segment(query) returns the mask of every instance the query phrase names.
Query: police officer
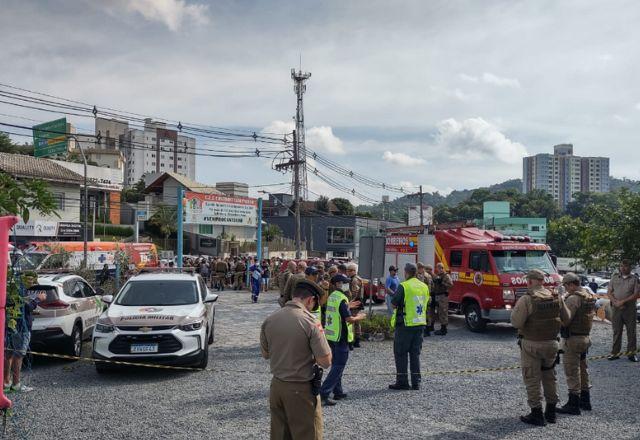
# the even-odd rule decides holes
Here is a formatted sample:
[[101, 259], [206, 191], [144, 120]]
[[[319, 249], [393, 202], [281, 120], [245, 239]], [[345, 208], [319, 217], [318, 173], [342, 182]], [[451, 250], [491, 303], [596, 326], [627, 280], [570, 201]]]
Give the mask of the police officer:
[[[349, 298], [344, 293], [348, 293], [350, 280], [347, 276], [340, 274], [333, 277], [331, 281], [332, 292], [328, 298], [326, 313], [325, 334], [331, 348], [332, 356], [332, 367], [321, 388], [320, 395], [323, 406], [332, 406], [336, 404], [336, 400], [347, 398], [342, 386], [342, 375], [347, 363], [349, 355], [349, 343], [354, 342], [354, 323], [361, 321], [366, 315], [362, 312], [355, 316], [351, 315]], [[335, 400], [329, 399], [332, 392]]]
[[286, 302], [284, 298], [285, 294], [284, 294], [287, 282], [291, 276], [296, 273], [297, 269], [297, 265], [295, 261], [289, 261], [287, 264], [287, 268], [280, 275], [278, 280], [278, 284], [280, 293], [279, 305], [283, 308]]
[[[389, 389], [396, 390], [406, 390], [410, 389], [419, 390], [421, 381], [420, 366], [420, 354], [422, 346], [422, 337], [426, 323], [427, 308], [430, 295], [428, 286], [416, 278], [417, 268], [414, 263], [407, 263], [404, 269], [405, 279], [398, 288], [392, 300], [392, 305], [395, 309], [391, 319], [391, 327], [395, 328], [394, 345], [394, 355], [396, 367], [396, 383], [389, 385]], [[409, 384], [407, 358], [408, 356], [411, 373], [411, 388]]]
[[299, 281], [306, 278], [314, 282], [317, 282], [317, 269], [312, 266], [308, 268], [305, 262], [300, 262], [297, 266], [297, 272], [291, 275], [288, 280], [286, 285], [285, 285], [283, 297], [280, 300], [282, 305], [288, 301], [292, 299], [292, 295], [295, 287], [295, 284]]
[[332, 360], [331, 351], [321, 326], [310, 312], [317, 307], [321, 292], [316, 283], [302, 281], [296, 284], [292, 299], [282, 308], [270, 315], [262, 324], [260, 338], [262, 356], [270, 361], [270, 366], [273, 376], [270, 389], [269, 402], [271, 417], [271, 440], [298, 439], [323, 439], [323, 422], [321, 405], [319, 397], [314, 391], [313, 381], [315, 363], [323, 368], [329, 368]]
[[567, 293], [564, 300], [569, 315], [561, 321], [563, 326], [561, 333], [565, 340], [563, 360], [569, 395], [568, 403], [556, 410], [560, 413], [575, 415], [580, 415], [582, 409], [591, 411], [589, 378], [586, 359], [587, 351], [591, 344], [589, 336], [595, 314], [595, 306], [596, 298], [591, 292], [581, 287], [580, 279], [575, 273], [567, 273], [563, 278], [562, 283]]
[[[519, 418], [525, 423], [543, 427], [546, 421], [550, 423], [556, 423], [556, 405], [558, 401], [557, 384], [555, 369], [556, 358], [558, 350], [558, 335], [561, 325], [561, 318], [566, 320], [567, 312], [561, 298], [543, 287], [545, 274], [539, 270], [535, 269], [528, 272], [527, 277], [528, 286], [527, 293], [517, 301], [512, 311], [511, 318], [511, 325], [518, 330], [521, 349], [521, 368], [531, 413]], [[542, 383], [546, 405], [544, 415], [542, 409], [540, 389]]]
[[[350, 279], [350, 297], [351, 301], [362, 301], [362, 290], [363, 282], [361, 278], [357, 275], [358, 267], [357, 263], [350, 263], [346, 265], [346, 274]], [[353, 343], [353, 347], [358, 348], [360, 347], [361, 326], [359, 321], [354, 324], [355, 339]], [[352, 310], [352, 314], [357, 314], [357, 312], [363, 308], [362, 302], [358, 307]]]
[[619, 359], [621, 347], [623, 327], [626, 327], [627, 335], [627, 355], [629, 360], [633, 362], [639, 362], [635, 353], [637, 349], [636, 320], [636, 302], [640, 295], [640, 283], [636, 277], [631, 273], [631, 262], [628, 260], [623, 260], [620, 265], [619, 272], [613, 275], [609, 284], [608, 291], [608, 296], [612, 309], [612, 319], [613, 341], [612, 352], [608, 357], [609, 361]]
[[437, 307], [437, 318], [440, 325], [440, 330], [434, 332], [434, 334], [443, 336], [447, 334], [448, 316], [448, 309], [449, 305], [448, 296], [449, 289], [454, 285], [449, 274], [447, 274], [442, 263], [436, 263], [435, 276], [433, 279], [433, 292], [435, 299], [435, 304]]

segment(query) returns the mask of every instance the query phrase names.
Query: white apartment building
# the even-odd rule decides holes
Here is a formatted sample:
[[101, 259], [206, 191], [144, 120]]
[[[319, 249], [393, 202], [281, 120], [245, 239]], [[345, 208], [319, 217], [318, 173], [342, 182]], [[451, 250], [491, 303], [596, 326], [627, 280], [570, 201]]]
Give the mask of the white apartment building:
[[554, 146], [554, 154], [541, 154], [523, 158], [523, 192], [526, 193], [535, 189], [539, 189], [548, 192], [559, 203], [560, 207], [564, 209], [568, 203], [574, 199], [573, 195], [578, 192], [608, 192], [610, 183], [609, 170], [609, 158], [603, 157], [587, 157], [573, 156], [573, 144], [562, 144]]
[[151, 174], [160, 174], [166, 172], [173, 172], [185, 176], [191, 180], [195, 180], [195, 138], [181, 135], [175, 130], [167, 129], [166, 124], [145, 119], [144, 129], [128, 129], [123, 145], [123, 151], [125, 155], [125, 173], [124, 177], [126, 186], [131, 186], [138, 182], [143, 176]]

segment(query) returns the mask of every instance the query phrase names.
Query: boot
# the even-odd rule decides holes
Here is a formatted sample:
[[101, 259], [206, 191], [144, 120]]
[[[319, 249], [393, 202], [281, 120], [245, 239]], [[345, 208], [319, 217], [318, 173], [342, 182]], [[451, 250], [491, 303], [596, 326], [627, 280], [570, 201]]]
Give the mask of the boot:
[[545, 416], [545, 420], [549, 423], [556, 423], [556, 404], [551, 404], [547, 403], [546, 406], [544, 416]]
[[441, 325], [441, 326], [440, 330], [434, 332], [435, 335], [439, 335], [443, 336], [447, 334], [447, 325]]
[[393, 383], [395, 384], [391, 384], [387, 387], [391, 390], [410, 390], [411, 388], [408, 383]]
[[424, 335], [425, 337], [429, 337], [431, 336], [432, 328], [431, 326], [427, 325], [424, 330]]
[[539, 406], [538, 408], [532, 408], [531, 413], [525, 416], [520, 416], [520, 420], [525, 423], [537, 426], [545, 426], [546, 424], [544, 416], [542, 410]]
[[590, 391], [588, 390], [582, 390], [581, 392], [580, 399], [579, 408], [583, 410], [591, 411], [592, 409], [591, 403], [590, 400]]
[[557, 412], [562, 414], [577, 415], [581, 415], [580, 404], [580, 397], [576, 394], [570, 393], [568, 397], [568, 402], [561, 407], [557, 408]]

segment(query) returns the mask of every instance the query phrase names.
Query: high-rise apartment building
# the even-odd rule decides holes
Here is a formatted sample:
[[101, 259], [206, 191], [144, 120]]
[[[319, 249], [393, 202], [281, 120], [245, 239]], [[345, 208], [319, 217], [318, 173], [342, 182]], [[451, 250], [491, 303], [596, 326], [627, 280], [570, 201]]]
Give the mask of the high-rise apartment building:
[[609, 158], [603, 157], [585, 157], [573, 156], [573, 144], [562, 144], [554, 146], [554, 154], [541, 154], [523, 158], [523, 192], [526, 193], [535, 189], [543, 190], [552, 195], [563, 210], [569, 202], [573, 200], [573, 195], [578, 192], [608, 192], [610, 188], [609, 165]]
[[149, 118], [145, 120], [144, 129], [131, 129], [127, 131], [126, 137], [123, 147], [126, 159], [125, 172], [125, 185], [130, 186], [139, 181], [144, 175], [171, 171], [185, 176], [195, 181], [195, 138], [181, 135], [175, 130], [167, 129], [165, 123], [153, 121]]

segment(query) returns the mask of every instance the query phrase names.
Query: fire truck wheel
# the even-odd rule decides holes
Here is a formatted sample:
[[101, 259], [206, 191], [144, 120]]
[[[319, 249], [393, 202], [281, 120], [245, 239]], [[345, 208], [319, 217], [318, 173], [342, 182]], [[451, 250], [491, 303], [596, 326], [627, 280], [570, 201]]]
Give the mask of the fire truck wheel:
[[468, 329], [473, 332], [481, 332], [485, 331], [487, 322], [482, 316], [480, 306], [474, 301], [470, 301], [464, 306], [465, 323]]

